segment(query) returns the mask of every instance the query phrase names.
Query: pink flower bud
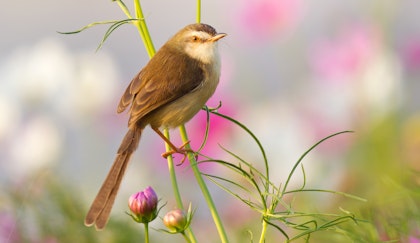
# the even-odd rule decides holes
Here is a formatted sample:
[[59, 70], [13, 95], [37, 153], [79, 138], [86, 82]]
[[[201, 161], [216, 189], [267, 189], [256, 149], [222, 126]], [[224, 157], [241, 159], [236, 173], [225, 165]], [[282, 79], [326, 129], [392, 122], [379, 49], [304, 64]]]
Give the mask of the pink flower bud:
[[188, 226], [188, 222], [187, 218], [185, 214], [182, 210], [178, 209], [174, 209], [166, 214], [163, 219], [163, 222], [168, 229], [174, 232], [183, 232]]
[[128, 205], [132, 213], [130, 214], [135, 221], [141, 223], [147, 223], [153, 221], [157, 216], [157, 209], [158, 199], [156, 194], [154, 190], [149, 186], [143, 191], [133, 194], [129, 199]]

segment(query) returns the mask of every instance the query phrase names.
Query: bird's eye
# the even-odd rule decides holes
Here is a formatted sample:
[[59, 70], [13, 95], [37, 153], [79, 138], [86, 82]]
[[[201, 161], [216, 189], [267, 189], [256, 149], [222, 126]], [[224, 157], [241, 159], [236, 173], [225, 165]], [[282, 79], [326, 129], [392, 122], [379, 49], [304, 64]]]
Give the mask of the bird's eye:
[[197, 36], [192, 36], [192, 41], [195, 42], [199, 41], [201, 39]]

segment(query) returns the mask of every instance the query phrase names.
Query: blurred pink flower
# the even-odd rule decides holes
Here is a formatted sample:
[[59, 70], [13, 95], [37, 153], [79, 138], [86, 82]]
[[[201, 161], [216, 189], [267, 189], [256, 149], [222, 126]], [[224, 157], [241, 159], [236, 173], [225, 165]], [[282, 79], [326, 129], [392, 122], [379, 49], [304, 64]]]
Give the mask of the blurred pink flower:
[[375, 32], [370, 27], [359, 25], [353, 25], [342, 29], [336, 37], [332, 39], [324, 39], [315, 44], [310, 57], [311, 65], [316, 73], [330, 81], [341, 81], [347, 77], [354, 75], [363, 68], [366, 63], [372, 56], [377, 45], [376, 36]]
[[410, 236], [408, 240], [409, 243], [420, 243], [420, 239], [413, 236]]
[[419, 37], [408, 40], [404, 45], [402, 49], [402, 58], [405, 66], [410, 70], [420, 70], [420, 35]]
[[244, 2], [246, 3], [241, 7], [237, 16], [237, 20], [238, 26], [241, 30], [241, 32], [245, 33], [250, 39], [254, 40], [258, 39], [259, 40], [268, 39], [278, 33], [289, 29], [295, 25], [300, 16], [302, 8], [302, 4], [301, 0], [252, 0]]
[[[351, 121], [347, 121], [346, 117], [339, 119], [333, 119], [333, 115], [337, 115], [336, 113], [330, 114], [316, 110], [304, 109], [300, 110], [303, 122], [307, 127], [311, 127], [313, 134], [311, 134], [313, 137], [311, 143], [315, 144], [314, 143], [337, 132], [343, 131], [349, 127], [351, 127]], [[316, 150], [326, 155], [330, 155], [335, 154], [340, 156], [348, 150], [355, 141], [355, 137], [350, 134], [342, 134], [331, 138], [317, 146]]]
[[9, 243], [15, 242], [19, 242], [21, 241], [17, 227], [17, 224], [14, 217], [11, 213], [2, 211], [4, 212], [0, 212], [0, 242]]
[[[219, 150], [218, 143], [222, 142], [231, 135], [232, 129], [232, 123], [223, 118], [213, 114], [210, 114], [210, 122], [209, 133], [206, 144], [202, 151], [203, 154], [208, 155], [212, 157], [217, 157], [216, 151]], [[191, 142], [191, 146], [195, 149], [199, 148], [204, 138], [205, 131], [207, 123], [207, 115], [205, 111], [200, 111], [196, 116], [188, 125], [188, 131], [190, 138]], [[218, 111], [224, 115], [233, 116], [234, 112], [232, 108], [231, 104], [226, 103], [222, 103], [222, 107]], [[220, 102], [215, 99], [211, 99], [208, 103], [210, 105], [216, 105]], [[225, 100], [223, 101], [230, 102]]]

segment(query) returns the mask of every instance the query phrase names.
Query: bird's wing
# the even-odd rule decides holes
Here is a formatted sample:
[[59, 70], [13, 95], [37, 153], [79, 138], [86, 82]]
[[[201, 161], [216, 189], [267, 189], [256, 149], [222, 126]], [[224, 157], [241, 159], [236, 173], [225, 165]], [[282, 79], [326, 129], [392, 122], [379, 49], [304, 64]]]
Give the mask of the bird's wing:
[[[156, 53], [155, 57], [152, 58], [146, 66], [131, 82], [121, 99], [118, 108], [118, 112], [122, 112], [131, 103], [131, 110], [129, 122], [129, 127], [146, 115], [156, 109], [181, 97], [197, 88], [201, 84], [205, 74], [203, 69], [200, 65], [200, 62], [191, 58], [177, 50], [172, 50], [168, 48], [162, 52], [162, 49]], [[162, 53], [165, 53], [164, 57]]]

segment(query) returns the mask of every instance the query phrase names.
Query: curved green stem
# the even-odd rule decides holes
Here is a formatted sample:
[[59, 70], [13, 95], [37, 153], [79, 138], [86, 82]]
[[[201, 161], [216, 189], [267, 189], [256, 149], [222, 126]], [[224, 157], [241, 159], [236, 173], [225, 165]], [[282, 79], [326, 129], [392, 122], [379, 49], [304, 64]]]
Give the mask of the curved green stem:
[[[229, 242], [224, 228], [221, 220], [217, 211], [216, 207], [207, 187], [207, 186], [197, 165], [197, 162], [195, 157], [195, 153], [191, 152], [188, 152], [188, 158], [191, 164], [191, 167], [198, 184], [206, 201], [212, 216], [220, 237], [222, 243]], [[184, 125], [179, 127], [182, 140], [185, 143], [189, 141], [186, 130]], [[185, 149], [191, 149], [188, 143]]]

